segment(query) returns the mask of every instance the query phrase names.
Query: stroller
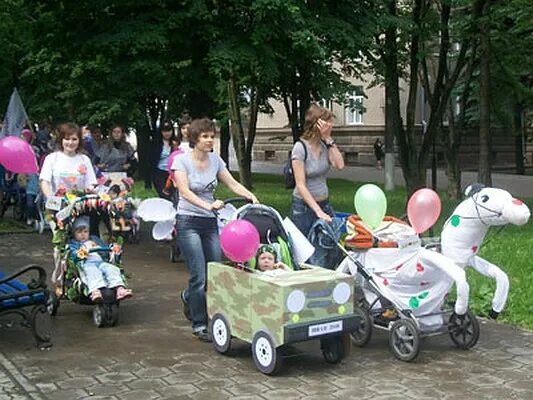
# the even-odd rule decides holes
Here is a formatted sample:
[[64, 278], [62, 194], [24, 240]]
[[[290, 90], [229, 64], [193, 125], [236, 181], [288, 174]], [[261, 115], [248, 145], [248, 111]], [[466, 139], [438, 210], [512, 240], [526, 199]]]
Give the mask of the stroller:
[[[80, 255], [80, 251], [74, 251], [69, 244], [72, 234], [72, 225], [76, 218], [89, 215], [97, 215], [103, 219], [110, 214], [111, 204], [107, 199], [97, 195], [87, 195], [75, 199], [55, 215], [55, 222], [57, 229], [54, 233], [53, 241], [54, 245], [55, 268], [51, 277], [53, 289], [50, 294], [48, 305], [48, 312], [54, 317], [59, 309], [61, 299], [66, 299], [82, 305], [93, 305], [93, 322], [98, 327], [114, 326], [118, 323], [119, 311], [119, 302], [116, 298], [116, 288], [102, 288], [102, 301], [96, 304], [90, 299], [88, 289], [82, 280], [82, 275], [80, 269], [87, 255]], [[88, 252], [98, 252], [102, 258], [119, 268], [124, 282], [126, 282], [121, 257], [121, 249], [122, 241], [120, 237], [118, 242], [90, 249]]]
[[[354, 275], [356, 282], [356, 308], [362, 319], [361, 327], [352, 334], [352, 342], [362, 348], [370, 341], [373, 328], [389, 331], [389, 347], [395, 357], [403, 361], [410, 361], [416, 358], [419, 352], [421, 337], [425, 337], [448, 333], [453, 343], [461, 349], [469, 349], [477, 343], [479, 336], [479, 324], [474, 314], [467, 310], [469, 290], [464, 271], [451, 260], [437, 252], [425, 248], [412, 228], [404, 222], [393, 217], [386, 217], [379, 227], [373, 230], [367, 226], [356, 216], [349, 216], [346, 221], [347, 233], [344, 244], [338, 246], [346, 257], [337, 270]], [[454, 282], [456, 286], [457, 296], [454, 310], [447, 309], [447, 296]], [[447, 315], [448, 323], [444, 322]]]
[[116, 195], [110, 202], [109, 221], [111, 237], [115, 237], [119, 236], [124, 238], [128, 243], [139, 243], [140, 221], [136, 214], [136, 210], [139, 202], [129, 196], [133, 182], [132, 178], [128, 178], [126, 173], [103, 173], [98, 192], [102, 194]]
[[[298, 270], [299, 266], [294, 257], [293, 245], [290, 234], [285, 229], [281, 215], [274, 208], [261, 204], [247, 204], [235, 210], [231, 219], [240, 219], [247, 220], [255, 226], [260, 236], [260, 243], [273, 245], [278, 255], [279, 260], [293, 270]], [[237, 198], [229, 199], [224, 202], [227, 206], [239, 202], [247, 202], [247, 199]], [[218, 215], [219, 227], [223, 227], [225, 220]], [[255, 269], [255, 259], [251, 259], [249, 268]]]

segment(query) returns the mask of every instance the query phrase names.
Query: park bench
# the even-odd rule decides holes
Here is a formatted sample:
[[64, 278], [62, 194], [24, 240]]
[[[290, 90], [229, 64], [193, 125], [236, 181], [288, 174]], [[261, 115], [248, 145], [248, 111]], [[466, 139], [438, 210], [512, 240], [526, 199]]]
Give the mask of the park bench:
[[[4, 273], [0, 271], [0, 318], [6, 315], [17, 315], [22, 317], [22, 325], [30, 328], [38, 347], [42, 349], [51, 347], [50, 320], [50, 316], [47, 309], [49, 294], [46, 283], [47, 279], [46, 271], [38, 265], [31, 264], [22, 268], [16, 272], [8, 276]], [[26, 283], [20, 280], [22, 278]]]

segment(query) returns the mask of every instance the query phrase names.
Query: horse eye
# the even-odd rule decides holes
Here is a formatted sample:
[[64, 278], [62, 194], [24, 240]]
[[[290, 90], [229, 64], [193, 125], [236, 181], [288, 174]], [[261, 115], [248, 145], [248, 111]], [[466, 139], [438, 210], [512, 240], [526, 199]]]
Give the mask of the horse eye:
[[485, 203], [489, 200], [489, 196], [487, 195], [483, 195], [481, 198], [482, 202]]

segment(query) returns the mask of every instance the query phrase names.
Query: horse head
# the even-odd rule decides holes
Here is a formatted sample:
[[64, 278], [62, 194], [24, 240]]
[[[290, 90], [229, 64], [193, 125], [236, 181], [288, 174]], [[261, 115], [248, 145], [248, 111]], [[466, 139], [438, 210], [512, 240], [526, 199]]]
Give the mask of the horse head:
[[452, 217], [456, 216], [463, 219], [478, 220], [484, 225], [493, 226], [499, 226], [508, 224], [523, 225], [527, 223], [530, 217], [530, 211], [526, 204], [520, 200], [516, 199], [508, 192], [502, 189], [488, 187], [478, 184], [472, 184], [465, 191], [466, 198], [456, 209]]

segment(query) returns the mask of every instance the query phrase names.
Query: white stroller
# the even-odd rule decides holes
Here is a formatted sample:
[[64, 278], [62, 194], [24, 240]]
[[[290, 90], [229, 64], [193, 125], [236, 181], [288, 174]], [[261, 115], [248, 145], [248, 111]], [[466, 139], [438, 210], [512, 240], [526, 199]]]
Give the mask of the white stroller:
[[[377, 229], [371, 230], [356, 215], [347, 218], [347, 235], [344, 246], [338, 245], [347, 256], [338, 268], [339, 271], [352, 274], [356, 280], [358, 308], [362, 318], [361, 328], [352, 334], [353, 343], [363, 348], [369, 341], [374, 328], [389, 331], [389, 346], [394, 355], [402, 361], [411, 361], [417, 357], [420, 347], [420, 337], [431, 336], [448, 332], [455, 345], [463, 349], [469, 349], [477, 343], [479, 336], [479, 325], [477, 319], [468, 309], [469, 288], [464, 271], [451, 260], [441, 254], [423, 247], [419, 238], [411, 227], [398, 219], [387, 217]], [[455, 282], [457, 294], [454, 311], [445, 309], [448, 294]], [[443, 319], [449, 314], [447, 324]]]

